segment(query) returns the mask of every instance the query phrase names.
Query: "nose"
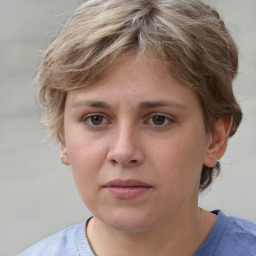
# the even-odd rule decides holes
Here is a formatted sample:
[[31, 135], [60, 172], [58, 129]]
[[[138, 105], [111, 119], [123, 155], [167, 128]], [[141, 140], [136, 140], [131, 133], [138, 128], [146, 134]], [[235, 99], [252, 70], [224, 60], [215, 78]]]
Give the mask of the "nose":
[[113, 136], [111, 139], [111, 145], [108, 153], [107, 158], [113, 165], [118, 165], [124, 167], [130, 167], [137, 166], [143, 163], [144, 159], [144, 155], [142, 145], [142, 139], [138, 133], [135, 128], [132, 127], [127, 125], [124, 125], [118, 129], [114, 132]]

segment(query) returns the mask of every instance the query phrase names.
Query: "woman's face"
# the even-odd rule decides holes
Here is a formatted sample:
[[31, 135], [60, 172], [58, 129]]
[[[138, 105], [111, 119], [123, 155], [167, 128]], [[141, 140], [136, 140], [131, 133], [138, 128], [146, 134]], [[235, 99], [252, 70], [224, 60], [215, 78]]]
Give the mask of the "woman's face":
[[197, 95], [191, 89], [175, 80], [169, 73], [165, 65], [161, 62], [144, 56], [138, 59], [131, 55], [113, 64], [107, 70], [101, 80], [90, 87], [68, 91], [66, 102], [64, 122], [65, 141], [61, 143], [64, 164], [71, 164], [75, 181], [79, 192], [82, 199], [94, 216], [110, 227], [121, 231], [135, 232], [152, 228], [160, 223], [180, 214], [187, 214], [197, 207], [197, 201], [200, 176], [203, 163], [207, 161], [209, 145], [211, 141], [211, 135], [206, 135], [202, 112]]

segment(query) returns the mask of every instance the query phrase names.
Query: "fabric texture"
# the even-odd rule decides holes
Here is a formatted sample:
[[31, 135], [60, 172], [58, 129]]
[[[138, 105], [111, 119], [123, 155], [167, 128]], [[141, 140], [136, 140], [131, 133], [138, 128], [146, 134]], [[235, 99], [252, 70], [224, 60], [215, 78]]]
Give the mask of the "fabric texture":
[[[193, 256], [248, 256], [256, 256], [256, 223], [250, 222], [250, 221], [234, 217], [228, 217], [219, 210], [212, 211], [218, 216], [216, 223], [208, 236], [201, 246]], [[36, 243], [17, 256], [95, 256], [86, 237], [85, 228], [89, 219], [80, 224], [72, 226], [61, 231]]]
[[250, 221], [234, 217], [228, 217], [219, 210], [217, 210], [212, 212], [217, 214], [218, 218], [213, 228], [208, 236], [201, 246], [193, 256], [206, 256], [210, 255], [217, 256], [256, 256], [256, 223], [250, 222]]

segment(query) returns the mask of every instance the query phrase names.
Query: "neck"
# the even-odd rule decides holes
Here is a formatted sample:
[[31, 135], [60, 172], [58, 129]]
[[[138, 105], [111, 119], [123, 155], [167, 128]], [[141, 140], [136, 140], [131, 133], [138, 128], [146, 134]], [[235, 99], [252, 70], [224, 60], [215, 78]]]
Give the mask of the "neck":
[[113, 229], [102, 222], [102, 221], [95, 217], [89, 222], [87, 230], [88, 239], [96, 255], [98, 256], [105, 255], [103, 256], [138, 255], [144, 256], [159, 255], [177, 256], [179, 255], [188, 256], [193, 254], [198, 249], [210, 232], [216, 221], [217, 217], [213, 214], [197, 207], [194, 212], [189, 212], [189, 214], [181, 213], [178, 214], [169, 219], [163, 220], [161, 223], [150, 229], [138, 232], [126, 232]]

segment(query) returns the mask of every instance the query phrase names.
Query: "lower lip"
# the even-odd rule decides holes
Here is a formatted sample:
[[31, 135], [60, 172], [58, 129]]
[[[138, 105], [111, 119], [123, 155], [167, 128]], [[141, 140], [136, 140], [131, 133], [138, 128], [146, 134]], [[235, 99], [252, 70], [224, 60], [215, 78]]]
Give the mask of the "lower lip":
[[141, 186], [143, 187], [105, 187], [110, 194], [115, 198], [120, 199], [132, 199], [140, 196], [144, 194], [150, 190], [151, 190], [151, 187], [147, 187]]

